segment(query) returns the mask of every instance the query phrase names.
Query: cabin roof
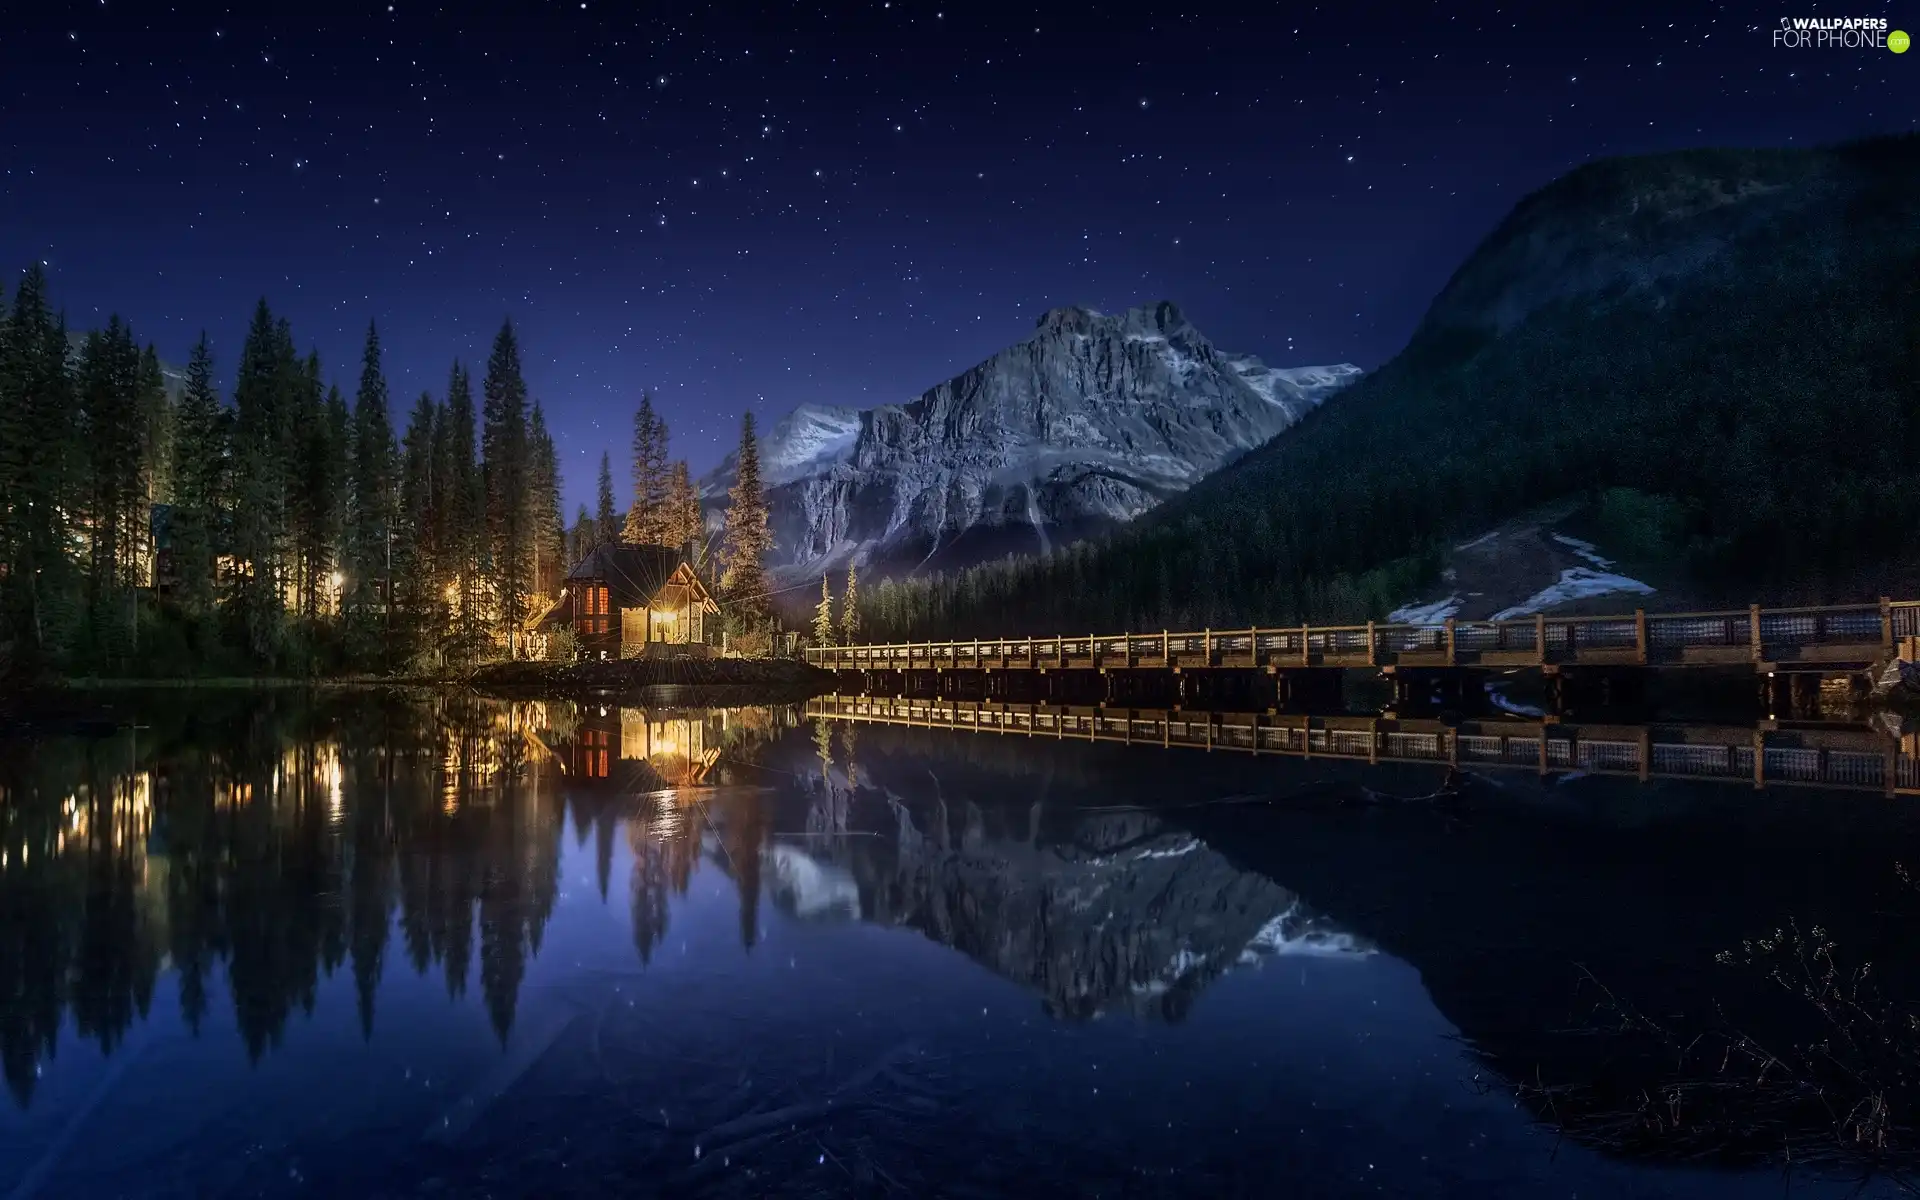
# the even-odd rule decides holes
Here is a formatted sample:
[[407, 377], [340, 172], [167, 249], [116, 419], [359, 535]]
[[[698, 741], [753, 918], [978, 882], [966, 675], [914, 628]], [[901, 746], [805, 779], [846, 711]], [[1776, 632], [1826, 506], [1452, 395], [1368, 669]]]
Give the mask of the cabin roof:
[[669, 582], [680, 568], [686, 567], [686, 579], [697, 586], [701, 600], [712, 608], [712, 597], [682, 551], [666, 546], [613, 543], [592, 549], [566, 576], [568, 586], [592, 580], [605, 582], [613, 601], [621, 607], [645, 606]]

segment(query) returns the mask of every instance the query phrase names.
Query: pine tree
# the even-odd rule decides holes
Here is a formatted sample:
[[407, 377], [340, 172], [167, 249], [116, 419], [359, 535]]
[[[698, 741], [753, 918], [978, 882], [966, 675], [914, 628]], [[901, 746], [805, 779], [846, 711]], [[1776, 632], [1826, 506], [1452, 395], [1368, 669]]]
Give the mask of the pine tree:
[[54, 666], [69, 648], [79, 620], [78, 581], [69, 549], [78, 470], [83, 460], [77, 440], [73, 380], [68, 370], [68, 343], [64, 322], [52, 316], [43, 269], [36, 265], [25, 272], [0, 328], [0, 497], [5, 497], [5, 527], [0, 546], [7, 569], [0, 593], [4, 598], [5, 626], [17, 660], [28, 667]]
[[318, 547], [326, 570], [325, 587], [316, 600], [317, 612], [338, 611], [344, 599], [347, 523], [350, 515], [353, 462], [352, 416], [348, 401], [337, 385], [329, 385], [323, 412], [323, 433], [313, 439], [315, 464], [318, 468]]
[[534, 591], [545, 598], [558, 593], [565, 572], [566, 536], [561, 495], [561, 479], [556, 448], [547, 429], [541, 404], [535, 400], [529, 421], [529, 457], [530, 485], [528, 497], [534, 559]]
[[388, 404], [388, 390], [380, 365], [381, 349], [376, 327], [370, 322], [363, 353], [362, 371], [353, 409], [353, 461], [348, 546], [347, 588], [351, 606], [363, 610], [379, 600], [391, 600], [389, 581], [396, 506], [396, 453]]
[[725, 567], [720, 582], [730, 610], [745, 627], [759, 627], [770, 612], [764, 561], [771, 547], [768, 513], [760, 472], [759, 453], [754, 417], [750, 411], [743, 415], [735, 483], [730, 490], [723, 537]]
[[505, 322], [495, 340], [483, 386], [484, 403], [482, 445], [492, 586], [498, 596], [500, 624], [510, 656], [518, 657], [519, 629], [531, 587], [532, 533], [527, 501], [530, 473], [528, 467], [527, 398], [518, 349], [510, 322]]
[[447, 513], [444, 544], [448, 571], [456, 586], [458, 621], [463, 639], [471, 639], [476, 634], [481, 618], [482, 559], [486, 548], [486, 510], [484, 481], [476, 457], [476, 420], [470, 378], [464, 367], [456, 361], [451, 368], [444, 423], [448, 431], [442, 465]]
[[598, 478], [597, 495], [597, 544], [611, 544], [620, 540], [621, 525], [614, 497], [609, 455], [603, 452]]
[[341, 432], [342, 446], [334, 448], [329, 404], [337, 389], [323, 395], [321, 367], [317, 353], [309, 353], [293, 401], [293, 436], [301, 449], [290, 471], [291, 490], [289, 512], [300, 614], [311, 623], [330, 611], [336, 589], [334, 578], [340, 566], [340, 514], [344, 501], [345, 482], [336, 475], [333, 464], [346, 454], [345, 433]]
[[447, 405], [435, 402], [432, 422], [433, 431], [429, 449], [429, 488], [432, 499], [430, 525], [426, 540], [433, 548], [433, 562], [427, 585], [432, 594], [444, 604], [449, 613], [458, 607], [455, 599], [446, 594], [447, 586], [457, 574], [458, 549], [453, 532], [456, 520], [457, 499], [451, 494], [456, 473], [453, 455], [453, 440]]
[[667, 545], [667, 503], [669, 487], [668, 432], [665, 422], [656, 415], [650, 393], [644, 393], [635, 415], [633, 442], [633, 502], [625, 523], [623, 538], [632, 545]]
[[587, 507], [583, 504], [578, 507], [578, 514], [568, 536], [568, 568], [578, 565], [598, 543], [598, 527], [588, 512]]
[[683, 460], [673, 463], [664, 507], [663, 543], [688, 553], [698, 566], [701, 556], [698, 551], [698, 543], [702, 542], [703, 523], [698, 496], [692, 483], [687, 463]]
[[822, 596], [816, 607], [813, 625], [813, 640], [816, 646], [827, 647], [835, 644], [835, 625], [834, 606], [828, 575], [822, 574]]
[[437, 551], [433, 541], [436, 524], [436, 499], [433, 487], [436, 407], [431, 395], [423, 391], [411, 413], [402, 442], [399, 513], [394, 556], [397, 599], [414, 614], [425, 613], [439, 598], [432, 584]]
[[[156, 349], [150, 342], [142, 352], [140, 365], [141, 419], [146, 462], [145, 499], [149, 510], [155, 505], [170, 502], [172, 497], [174, 462], [175, 414], [167, 393], [165, 378]], [[141, 520], [142, 538], [151, 536], [151, 511]], [[149, 572], [151, 565], [150, 545], [143, 552]]]
[[263, 299], [258, 303], [242, 350], [233, 396], [231, 541], [234, 570], [232, 599], [245, 640], [244, 649], [258, 661], [268, 660], [279, 651], [283, 624], [282, 545], [285, 530], [287, 414], [282, 400], [292, 353], [290, 341]]
[[104, 331], [89, 332], [83, 344], [79, 370], [79, 394], [87, 470], [84, 513], [88, 532], [87, 616], [90, 638], [97, 654], [123, 653], [132, 648], [133, 629], [127, 619], [139, 540], [136, 527], [144, 495], [142, 363], [129, 327], [115, 314]]
[[189, 614], [203, 614], [211, 609], [214, 596], [214, 564], [225, 455], [225, 431], [212, 377], [213, 355], [204, 331], [189, 357], [185, 387], [176, 416], [175, 443], [174, 503], [170, 529], [173, 580], [179, 603]]
[[855, 563], [849, 560], [846, 581], [841, 603], [841, 644], [850, 646], [859, 645], [862, 631], [862, 621], [859, 606]]

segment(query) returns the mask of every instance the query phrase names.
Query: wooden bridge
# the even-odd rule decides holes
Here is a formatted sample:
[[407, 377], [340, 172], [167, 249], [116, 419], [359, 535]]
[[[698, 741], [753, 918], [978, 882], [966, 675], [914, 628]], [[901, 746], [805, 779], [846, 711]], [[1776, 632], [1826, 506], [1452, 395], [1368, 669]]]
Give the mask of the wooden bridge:
[[1178, 747], [1372, 763], [1392, 762], [1531, 770], [1542, 774], [1576, 771], [1638, 779], [1720, 780], [1754, 786], [1797, 785], [1894, 795], [1920, 795], [1920, 736], [1895, 737], [1863, 724], [1763, 722], [1753, 726], [1661, 724], [1603, 725], [1509, 719], [1461, 722], [1357, 716], [1315, 717], [1253, 712], [1215, 712], [906, 699], [866, 696], [829, 696], [807, 701], [806, 714], [817, 718], [1167, 748]]
[[1519, 619], [1290, 627], [980, 639], [808, 648], [807, 662], [833, 671], [1012, 671], [1252, 669], [1270, 672], [1307, 668], [1542, 668], [1550, 673], [1566, 667], [1644, 668], [1749, 666], [1760, 672], [1850, 673], [1896, 657], [1920, 658], [1920, 602], [1883, 599], [1870, 604], [1649, 614], [1641, 610], [1613, 616], [1533, 616]]

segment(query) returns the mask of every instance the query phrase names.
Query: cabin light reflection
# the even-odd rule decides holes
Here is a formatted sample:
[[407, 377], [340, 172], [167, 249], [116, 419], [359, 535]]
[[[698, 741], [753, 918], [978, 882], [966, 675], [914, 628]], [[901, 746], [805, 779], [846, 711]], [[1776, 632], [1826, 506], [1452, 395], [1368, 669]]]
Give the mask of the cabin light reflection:
[[337, 823], [342, 819], [344, 810], [343, 771], [337, 750], [333, 750], [326, 765], [326, 775], [329, 809], [332, 820]]

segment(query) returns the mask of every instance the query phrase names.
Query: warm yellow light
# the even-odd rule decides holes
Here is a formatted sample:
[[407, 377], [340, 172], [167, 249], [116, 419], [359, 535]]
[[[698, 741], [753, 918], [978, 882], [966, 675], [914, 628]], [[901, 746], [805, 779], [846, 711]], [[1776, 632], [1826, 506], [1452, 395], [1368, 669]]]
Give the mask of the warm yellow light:
[[337, 589], [343, 586], [344, 582], [344, 574], [339, 571], [335, 571], [330, 574], [329, 579], [331, 586]]

